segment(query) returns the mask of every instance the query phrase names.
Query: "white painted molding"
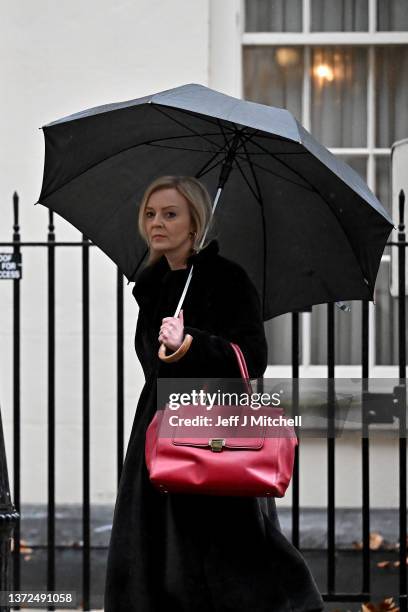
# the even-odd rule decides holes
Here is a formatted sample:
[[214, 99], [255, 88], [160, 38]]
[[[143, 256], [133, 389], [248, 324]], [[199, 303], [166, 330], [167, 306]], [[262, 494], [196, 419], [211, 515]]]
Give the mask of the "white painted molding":
[[408, 44], [408, 32], [378, 32], [374, 34], [367, 32], [313, 32], [309, 33], [297, 32], [249, 32], [243, 34], [243, 44], [246, 45], [330, 45], [362, 45], [366, 46], [370, 45], [401, 44]]
[[210, 0], [209, 49], [209, 72], [208, 81], [210, 87], [229, 95], [242, 97], [242, 50], [243, 6], [242, 0]]

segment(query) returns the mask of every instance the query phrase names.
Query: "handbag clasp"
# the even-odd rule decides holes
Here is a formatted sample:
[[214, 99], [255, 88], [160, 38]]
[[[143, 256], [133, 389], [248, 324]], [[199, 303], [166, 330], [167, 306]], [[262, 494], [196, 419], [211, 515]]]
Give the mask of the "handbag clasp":
[[212, 451], [215, 452], [221, 452], [222, 448], [225, 444], [225, 439], [221, 438], [213, 438], [209, 440], [209, 447], [210, 445]]

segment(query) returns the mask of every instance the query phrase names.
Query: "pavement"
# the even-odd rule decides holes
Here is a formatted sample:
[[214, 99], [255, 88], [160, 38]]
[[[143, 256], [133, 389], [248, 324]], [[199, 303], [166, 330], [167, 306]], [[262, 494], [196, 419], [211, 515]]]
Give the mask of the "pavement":
[[[372, 602], [378, 602], [389, 596], [397, 600], [399, 575], [399, 569], [392, 564], [399, 559], [397, 549], [399, 522], [397, 510], [372, 509], [370, 513], [370, 532], [378, 533], [377, 540], [381, 542], [378, 550], [371, 550], [370, 560], [372, 593]], [[56, 514], [56, 590], [67, 591], [80, 591], [82, 582], [82, 513], [80, 506], [58, 506]], [[361, 591], [362, 579], [362, 553], [359, 549], [362, 535], [361, 511], [353, 509], [336, 509], [336, 592], [351, 593]], [[21, 590], [45, 590], [47, 573], [47, 516], [45, 507], [35, 506], [22, 506], [21, 536], [25, 544], [21, 554]], [[300, 545], [301, 551], [321, 591], [325, 592], [327, 585], [327, 512], [323, 509], [302, 509], [300, 515]], [[113, 511], [113, 506], [92, 506], [91, 511], [91, 565], [90, 572], [91, 588], [90, 601], [93, 612], [103, 612], [103, 593], [106, 567], [107, 549], [109, 541]], [[326, 612], [356, 612], [361, 610], [361, 603], [337, 602], [326, 602]], [[282, 531], [291, 540], [291, 509], [277, 508]], [[378, 567], [377, 562], [388, 562], [385, 567]]]

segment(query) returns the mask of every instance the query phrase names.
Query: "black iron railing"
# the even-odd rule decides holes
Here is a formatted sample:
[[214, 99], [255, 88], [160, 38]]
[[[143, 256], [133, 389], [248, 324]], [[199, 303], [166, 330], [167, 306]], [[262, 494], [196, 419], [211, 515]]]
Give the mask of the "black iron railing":
[[[55, 590], [56, 551], [55, 532], [55, 289], [55, 250], [62, 246], [82, 249], [82, 453], [83, 457], [82, 526], [83, 543], [82, 550], [82, 602], [84, 611], [90, 609], [91, 562], [90, 513], [90, 369], [89, 288], [90, 278], [89, 249], [94, 247], [85, 236], [79, 242], [56, 242], [54, 230], [53, 213], [49, 212], [48, 236], [45, 242], [21, 242], [18, 212], [18, 195], [13, 196], [14, 212], [13, 241], [1, 242], [0, 246], [12, 248], [15, 254], [21, 254], [21, 249], [41, 247], [48, 250], [48, 504], [47, 527], [47, 591]], [[0, 440], [1, 479], [0, 484], [0, 519], [1, 539], [0, 591], [8, 584], [10, 567], [3, 555], [8, 549], [5, 543], [10, 541], [10, 530], [15, 522], [13, 564], [13, 590], [20, 590], [20, 525], [19, 521], [21, 457], [20, 434], [21, 427], [20, 410], [20, 319], [21, 309], [20, 294], [21, 280], [15, 279], [13, 283], [13, 460], [14, 475], [13, 490], [15, 508], [7, 496], [8, 484], [2, 430]], [[406, 403], [405, 258], [406, 240], [404, 220], [404, 195], [401, 191], [398, 242], [388, 242], [388, 248], [398, 248], [399, 276], [399, 384], [392, 394], [383, 397], [382, 406], [386, 406], [386, 417], [392, 411], [400, 420], [399, 456], [399, 532], [400, 536], [399, 603], [401, 612], [407, 612], [406, 533], [406, 423], [405, 407]], [[335, 436], [328, 436], [327, 445], [328, 486], [327, 491], [327, 586], [323, 596], [326, 601], [363, 602], [370, 598], [370, 475], [369, 471], [370, 443], [368, 435], [363, 436], [361, 442], [362, 480], [362, 583], [360, 593], [336, 592], [335, 489]], [[117, 271], [117, 403], [117, 479], [119, 483], [124, 454], [124, 328], [123, 275]], [[327, 353], [328, 409], [334, 411], [335, 337], [335, 319], [334, 304], [327, 304]], [[362, 350], [361, 354], [363, 395], [367, 400], [371, 399], [368, 389], [369, 361], [369, 330], [368, 301], [363, 301], [361, 313]], [[301, 449], [300, 445], [296, 449], [295, 464], [292, 485], [293, 500], [292, 509], [292, 542], [298, 548], [300, 539], [299, 520], [299, 464]], [[295, 383], [299, 378], [299, 313], [292, 313], [292, 376]], [[298, 389], [294, 383], [294, 401], [298, 398]], [[377, 423], [385, 416], [379, 410]]]

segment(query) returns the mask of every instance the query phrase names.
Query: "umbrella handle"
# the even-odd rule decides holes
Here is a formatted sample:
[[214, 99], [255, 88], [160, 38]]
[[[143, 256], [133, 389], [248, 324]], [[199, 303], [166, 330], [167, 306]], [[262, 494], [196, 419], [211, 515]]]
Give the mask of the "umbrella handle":
[[186, 334], [182, 343], [178, 349], [174, 352], [169, 355], [166, 355], [166, 346], [162, 343], [159, 349], [158, 354], [159, 358], [163, 361], [167, 363], [178, 361], [188, 350], [192, 342], [193, 338], [190, 334]]

